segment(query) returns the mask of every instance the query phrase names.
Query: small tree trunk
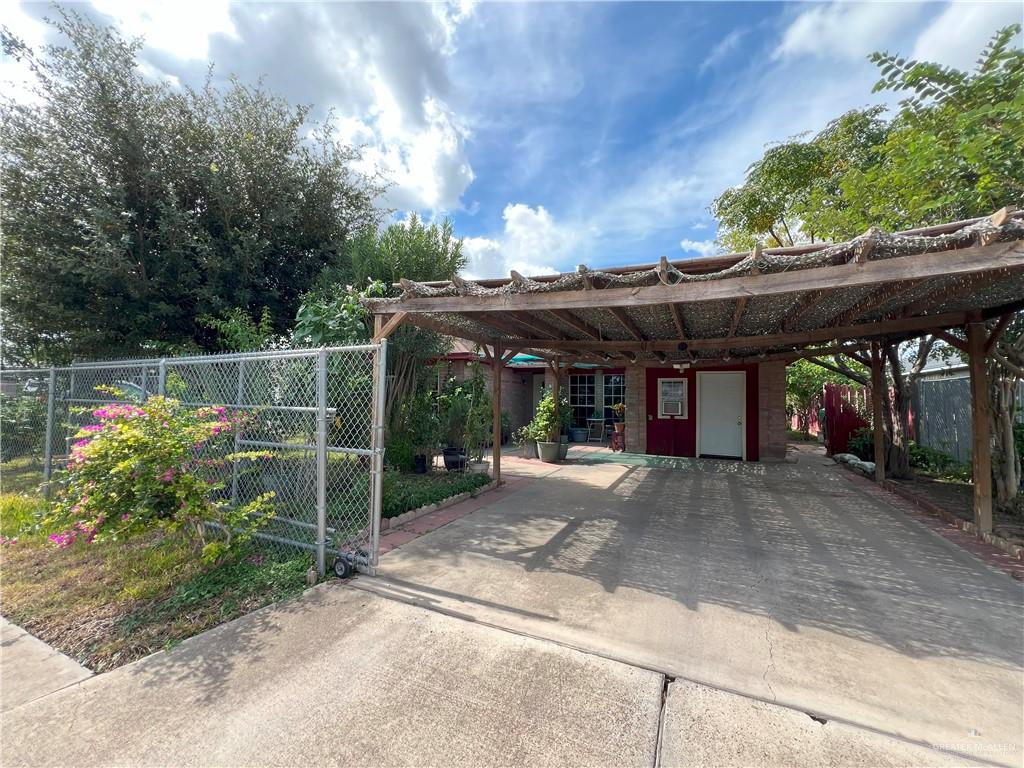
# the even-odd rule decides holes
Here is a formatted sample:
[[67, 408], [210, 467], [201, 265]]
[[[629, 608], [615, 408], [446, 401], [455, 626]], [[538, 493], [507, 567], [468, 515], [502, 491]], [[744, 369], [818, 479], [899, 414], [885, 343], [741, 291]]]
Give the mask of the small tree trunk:
[[992, 461], [995, 489], [994, 501], [997, 508], [1008, 511], [1014, 507], [1019, 488], [1020, 476], [1020, 462], [1015, 450], [1013, 430], [1016, 407], [1016, 392], [1018, 379], [1014, 376], [1010, 375], [999, 364], [990, 365], [990, 392], [992, 407], [990, 411], [990, 423], [994, 440]]

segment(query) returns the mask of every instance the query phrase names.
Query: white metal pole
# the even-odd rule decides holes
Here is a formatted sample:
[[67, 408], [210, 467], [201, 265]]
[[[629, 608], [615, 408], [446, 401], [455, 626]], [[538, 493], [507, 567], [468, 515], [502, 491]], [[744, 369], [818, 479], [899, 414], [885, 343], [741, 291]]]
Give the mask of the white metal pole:
[[167, 362], [165, 357], [159, 360], [158, 369], [158, 394], [163, 397], [166, 393], [166, 384]]
[[45, 437], [43, 472], [43, 483], [44, 498], [49, 501], [50, 495], [50, 483], [52, 472], [52, 444], [54, 432], [55, 401], [56, 393], [56, 370], [52, 365], [49, 370], [48, 397]]
[[379, 544], [382, 507], [382, 490], [384, 447], [384, 421], [387, 360], [387, 339], [381, 339], [375, 355], [375, 369], [372, 415], [371, 447], [373, 451], [372, 464], [371, 531], [370, 551], [368, 559], [372, 574], [375, 571], [379, 557]]
[[327, 352], [322, 348], [318, 353], [317, 376], [317, 421], [316, 444], [316, 478], [317, 482], [316, 493], [317, 525], [317, 570], [322, 577], [326, 570], [326, 554], [327, 522], [326, 499], [327, 467]]

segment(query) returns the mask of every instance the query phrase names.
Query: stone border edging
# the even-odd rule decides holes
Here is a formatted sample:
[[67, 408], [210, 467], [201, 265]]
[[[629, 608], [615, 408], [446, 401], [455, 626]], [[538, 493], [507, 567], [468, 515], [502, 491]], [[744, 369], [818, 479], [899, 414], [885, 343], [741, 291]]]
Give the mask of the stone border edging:
[[1007, 539], [994, 533], [979, 532], [976, 525], [973, 521], [966, 520], [931, 502], [914, 494], [909, 490], [890, 480], [884, 480], [882, 487], [924, 510], [999, 549], [1009, 556], [1019, 560], [1024, 560], [1024, 547], [1013, 543]]
[[[1011, 557], [1020, 560], [1024, 560], [1024, 547], [1013, 543], [1003, 537], [993, 533], [979, 532], [976, 525], [973, 521], [966, 520], [903, 487], [891, 480], [882, 481], [881, 488], [901, 498], [928, 513], [995, 547]], [[837, 462], [837, 464], [858, 477], [873, 482], [870, 478], [865, 477], [853, 467]]]
[[401, 514], [392, 518], [382, 518], [380, 528], [381, 532], [399, 526], [426, 515], [449, 507], [493, 490], [499, 486], [493, 480], [487, 484], [473, 490], [454, 495], [435, 504], [427, 505]]

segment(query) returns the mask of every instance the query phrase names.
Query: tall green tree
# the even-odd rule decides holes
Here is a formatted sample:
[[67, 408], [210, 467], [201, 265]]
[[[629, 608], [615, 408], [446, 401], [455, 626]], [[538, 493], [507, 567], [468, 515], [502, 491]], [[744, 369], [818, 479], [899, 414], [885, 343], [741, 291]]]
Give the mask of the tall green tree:
[[[820, 238], [839, 241], [855, 237], [874, 225], [893, 230], [985, 215], [1007, 204], [1020, 205], [1024, 196], [1024, 52], [1014, 42], [1021, 26], [1013, 25], [997, 31], [970, 72], [879, 52], [869, 57], [882, 73], [874, 91], [889, 90], [907, 94], [896, 113], [887, 118], [882, 107], [850, 112], [834, 120], [824, 131], [809, 139], [801, 137], [768, 149], [748, 170], [743, 185], [724, 191], [711, 206], [720, 223], [719, 238], [725, 245], [745, 250], [756, 240], [783, 245]], [[1016, 490], [1020, 461], [1013, 453], [1013, 391], [1022, 371], [1020, 338], [1010, 334], [997, 345], [991, 376], [997, 466], [1002, 475], [996, 478], [1002, 506]], [[907, 343], [887, 354], [893, 393], [886, 415], [888, 472], [896, 476], [909, 472], [910, 390], [933, 347], [932, 338]]]
[[0, 32], [4, 54], [22, 62], [34, 85], [34, 100], [0, 102], [3, 136], [0, 170], [5, 184], [3, 293], [4, 355], [9, 361], [38, 362], [139, 353], [145, 350], [214, 346], [215, 334], [195, 319], [239, 307], [251, 314], [266, 306], [276, 332], [283, 331], [324, 266], [340, 260], [350, 239], [376, 224], [380, 214], [372, 207], [381, 185], [353, 171], [358, 152], [331, 139], [331, 124], [310, 121], [308, 106], [294, 106], [263, 88], [234, 81], [223, 91], [208, 81], [203, 88], [177, 90], [143, 76], [137, 64], [141, 40], [128, 40], [76, 13], [60, 9], [54, 25], [66, 43], [32, 51], [5, 28]]
[[[353, 344], [367, 341], [372, 335], [372, 317], [362, 303], [363, 299], [398, 295], [401, 291], [393, 286], [402, 277], [418, 281], [440, 280], [449, 278], [465, 266], [461, 240], [454, 238], [450, 220], [427, 225], [414, 215], [403, 222], [393, 224], [377, 232], [364, 232], [348, 246], [346, 259], [325, 269], [316, 288], [308, 294], [298, 311], [292, 339], [299, 345]], [[436, 384], [432, 368], [425, 364], [446, 354], [450, 347], [450, 339], [435, 332], [406, 325], [389, 338], [388, 356], [389, 390], [386, 418], [390, 420], [398, 411], [391, 406], [407, 401], [426, 386]]]
[[851, 111], [830, 122], [824, 130], [809, 139], [796, 137], [766, 149], [764, 156], [749, 167], [743, 184], [726, 190], [713, 201], [710, 211], [719, 221], [719, 240], [723, 246], [735, 250], [747, 250], [758, 240], [770, 246], [787, 246], [802, 242], [812, 242], [823, 237], [814, 214], [833, 205], [843, 180], [851, 169], [868, 167], [877, 160], [877, 146], [885, 138], [887, 127], [882, 117], [883, 107]]

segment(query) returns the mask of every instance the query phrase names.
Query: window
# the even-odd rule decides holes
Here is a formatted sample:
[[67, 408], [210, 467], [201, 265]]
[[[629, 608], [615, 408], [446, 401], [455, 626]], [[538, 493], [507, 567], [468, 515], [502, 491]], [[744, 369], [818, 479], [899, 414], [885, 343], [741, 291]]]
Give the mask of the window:
[[625, 374], [604, 374], [603, 394], [604, 416], [606, 420], [613, 420], [615, 416], [612, 406], [618, 403], [625, 403]]
[[595, 407], [595, 378], [594, 374], [580, 375], [573, 375], [569, 376], [569, 401], [573, 414], [573, 426], [585, 428], [588, 418], [592, 417]]
[[688, 418], [687, 381], [683, 378], [659, 378], [658, 383], [658, 418]]

